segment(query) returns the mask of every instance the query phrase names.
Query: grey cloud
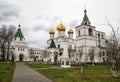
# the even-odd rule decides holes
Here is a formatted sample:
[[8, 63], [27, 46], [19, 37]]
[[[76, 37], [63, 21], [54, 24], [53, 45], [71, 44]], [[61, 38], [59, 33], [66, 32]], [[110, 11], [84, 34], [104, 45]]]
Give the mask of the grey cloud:
[[36, 31], [42, 30], [48, 32], [49, 28], [43, 24], [38, 25], [34, 26], [33, 30]]
[[16, 18], [19, 17], [18, 7], [12, 4], [10, 4], [4, 1], [0, 1], [0, 21], [3, 22], [7, 21], [11, 21], [12, 18]]
[[48, 16], [46, 16], [41, 14], [36, 17], [36, 18], [41, 20], [45, 20], [53, 22], [60, 20], [60, 17], [58, 16], [54, 16], [56, 17], [51, 18]]
[[61, 17], [57, 16], [53, 18], [53, 21], [57, 21], [61, 19], [59, 18]]
[[77, 26], [79, 23], [79, 21], [78, 20], [74, 20], [70, 22], [70, 25], [72, 28]]

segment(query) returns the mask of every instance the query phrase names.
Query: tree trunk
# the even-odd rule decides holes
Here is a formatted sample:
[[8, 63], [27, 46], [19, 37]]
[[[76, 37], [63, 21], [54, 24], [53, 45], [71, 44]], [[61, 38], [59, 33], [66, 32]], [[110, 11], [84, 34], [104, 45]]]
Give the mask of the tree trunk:
[[80, 73], [83, 74], [83, 66], [81, 65], [80, 69]]
[[9, 56], [10, 44], [8, 43], [7, 55], [7, 62], [9, 62]]

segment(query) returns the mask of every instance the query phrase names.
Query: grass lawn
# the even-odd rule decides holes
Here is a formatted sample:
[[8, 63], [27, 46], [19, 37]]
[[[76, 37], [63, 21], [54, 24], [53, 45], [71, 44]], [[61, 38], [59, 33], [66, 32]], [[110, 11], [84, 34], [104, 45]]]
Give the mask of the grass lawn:
[[51, 64], [47, 64], [35, 63], [25, 63], [32, 68], [47, 68], [56, 66], [57, 65]]
[[120, 78], [113, 78], [109, 68], [106, 66], [97, 66], [93, 67], [91, 66], [87, 66], [89, 67], [84, 67], [84, 73], [82, 74], [80, 74], [80, 70], [77, 68], [60, 69], [54, 69], [56, 68], [50, 69], [41, 69], [37, 70], [37, 71], [46, 76], [55, 82], [120, 82]]
[[15, 64], [7, 63], [1, 63], [0, 61], [0, 82], [11, 82], [14, 70], [15, 66]]

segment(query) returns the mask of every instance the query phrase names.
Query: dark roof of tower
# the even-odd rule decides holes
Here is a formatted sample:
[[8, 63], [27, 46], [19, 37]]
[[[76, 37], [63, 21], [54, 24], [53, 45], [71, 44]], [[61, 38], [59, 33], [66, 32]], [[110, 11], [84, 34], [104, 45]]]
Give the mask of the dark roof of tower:
[[87, 14], [87, 10], [85, 8], [84, 12], [84, 16], [82, 22], [82, 24], [86, 22], [88, 22], [90, 24], [89, 18], [88, 18]]
[[23, 38], [24, 38], [23, 34], [20, 28], [21, 27], [19, 27], [15, 35], [15, 39], [16, 37]]
[[51, 39], [51, 43], [49, 48], [56, 48], [56, 46], [53, 39]]

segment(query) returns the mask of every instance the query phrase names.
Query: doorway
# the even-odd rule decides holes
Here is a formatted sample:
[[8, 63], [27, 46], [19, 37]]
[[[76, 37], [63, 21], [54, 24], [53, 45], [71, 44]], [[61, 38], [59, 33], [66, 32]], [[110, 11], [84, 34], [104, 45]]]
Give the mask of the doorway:
[[19, 61], [23, 61], [24, 57], [23, 53], [22, 55], [21, 53], [19, 56]]

